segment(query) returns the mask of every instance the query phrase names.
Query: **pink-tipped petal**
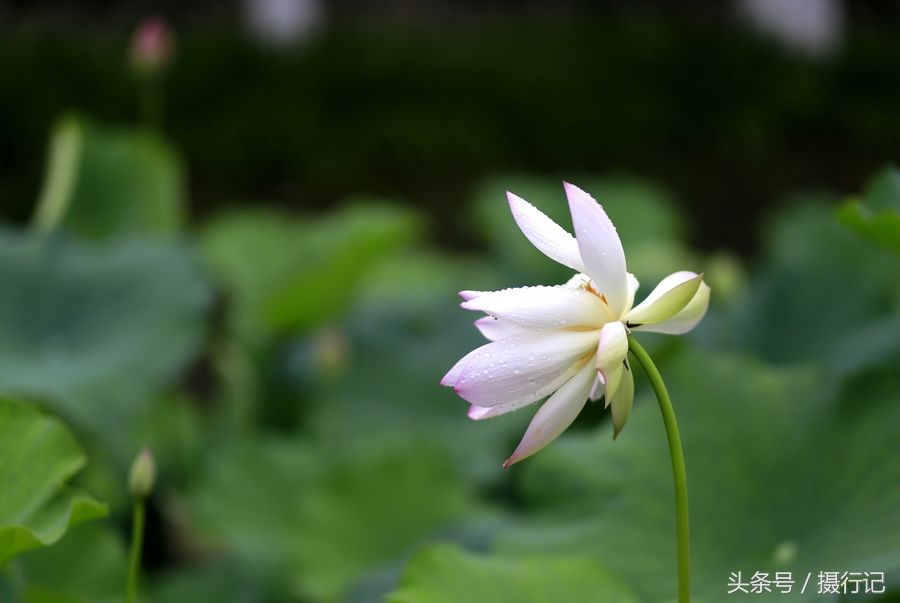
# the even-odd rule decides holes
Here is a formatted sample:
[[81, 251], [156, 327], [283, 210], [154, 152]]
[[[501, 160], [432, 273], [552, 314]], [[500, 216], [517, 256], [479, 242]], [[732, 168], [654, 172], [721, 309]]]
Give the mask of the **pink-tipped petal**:
[[464, 301], [469, 301], [487, 293], [487, 292], [483, 291], [466, 290], [458, 292], [459, 296], [463, 298]]
[[490, 341], [497, 341], [507, 337], [525, 332], [523, 328], [512, 324], [507, 321], [496, 318], [492, 316], [487, 316], [478, 319], [474, 323], [476, 327], [484, 337]]
[[625, 316], [625, 320], [628, 324], [637, 326], [663, 322], [672, 318], [682, 311], [692, 300], [702, 284], [702, 275], [687, 271], [679, 271], [664, 278], [642, 303], [630, 310]]
[[441, 386], [451, 387], [455, 387], [456, 383], [468, 364], [476, 355], [477, 350], [470, 352], [457, 362], [443, 377], [440, 382]]
[[506, 404], [527, 403], [541, 399], [557, 389], [574, 374], [583, 359], [596, 348], [599, 331], [551, 331], [518, 334], [485, 345], [473, 351], [462, 360], [466, 365], [458, 372], [451, 370], [456, 378], [454, 385], [456, 391], [464, 399], [477, 406], [488, 407]]
[[598, 374], [595, 378], [589, 394], [589, 399], [593, 402], [595, 402], [601, 398], [604, 394], [604, 385], [602, 380]]
[[503, 415], [520, 409], [534, 403], [532, 402], [518, 402], [520, 403], [506, 404], [488, 407], [483, 407], [471, 404], [467, 416], [473, 420], [481, 420], [488, 419]]
[[585, 272], [591, 277], [598, 289], [606, 298], [615, 317], [619, 318], [624, 311], [628, 295], [628, 283], [625, 258], [621, 242], [614, 226], [600, 205], [589, 195], [577, 187], [567, 182], [564, 185], [568, 199], [580, 255], [585, 266]]
[[474, 405], [470, 405], [467, 415], [470, 419], [477, 420], [483, 419], [490, 413], [491, 409], [490, 407], [481, 407]]
[[511, 324], [530, 330], [583, 329], [599, 329], [609, 318], [606, 304], [595, 294], [586, 290], [559, 286], [537, 286], [533, 287], [512, 288], [484, 294], [461, 304], [461, 308], [485, 312]]
[[507, 197], [513, 217], [520, 229], [529, 241], [539, 250], [553, 260], [580, 272], [584, 272], [583, 265], [576, 239], [534, 206], [511, 192], [507, 192]]
[[586, 403], [595, 375], [594, 367], [588, 361], [580, 370], [543, 404], [535, 415], [517, 448], [503, 465], [505, 468], [534, 454], [554, 440], [571, 425]]
[[708, 308], [710, 293], [710, 287], [705, 283], [701, 282], [700, 286], [691, 301], [679, 312], [674, 316], [658, 323], [643, 325], [632, 330], [678, 335], [686, 333], [693, 329], [705, 315]]

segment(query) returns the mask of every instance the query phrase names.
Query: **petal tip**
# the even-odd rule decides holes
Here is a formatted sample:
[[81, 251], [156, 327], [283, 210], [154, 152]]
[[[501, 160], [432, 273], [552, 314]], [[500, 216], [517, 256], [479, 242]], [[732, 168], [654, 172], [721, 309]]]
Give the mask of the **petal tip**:
[[514, 215], [516, 214], [518, 207], [524, 204], [530, 205], [530, 203], [520, 196], [510, 191], [506, 191], [506, 197], [510, 208]]
[[452, 387], [456, 391], [456, 384], [460, 376], [460, 372], [457, 366], [454, 366], [442, 377], [439, 383], [443, 386], [448, 387]]
[[594, 198], [588, 193], [576, 185], [564, 180], [563, 186], [570, 204], [575, 199], [582, 200], [586, 198], [596, 202]]
[[489, 412], [489, 408], [482, 407], [472, 404], [467, 412], [467, 418], [474, 420], [480, 420], [484, 418]]

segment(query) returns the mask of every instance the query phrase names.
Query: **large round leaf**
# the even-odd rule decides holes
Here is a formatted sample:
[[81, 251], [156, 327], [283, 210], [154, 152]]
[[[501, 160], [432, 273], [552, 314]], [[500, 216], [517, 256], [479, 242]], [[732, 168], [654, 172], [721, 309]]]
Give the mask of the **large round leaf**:
[[325, 442], [314, 448], [271, 439], [257, 439], [222, 450], [212, 459], [207, 473], [190, 492], [190, 503], [196, 525], [206, 537], [227, 547], [249, 568], [271, 579], [282, 588], [312, 601], [343, 601], [368, 576], [405, 557], [434, 534], [467, 516], [473, 507], [470, 492], [439, 448], [412, 440], [388, 442], [362, 450], [342, 450]]
[[0, 284], [4, 293], [0, 298], [0, 389], [19, 393], [46, 401], [83, 426], [95, 428], [105, 436], [115, 437], [140, 404], [173, 381], [201, 343], [209, 297], [208, 287], [191, 253], [183, 245], [123, 240], [102, 244], [82, 244], [68, 239], [27, 235], [0, 231]]
[[[718, 331], [719, 338], [771, 361], [789, 363], [816, 361], [824, 363], [833, 371], [850, 372], [897, 357], [900, 346], [900, 327], [895, 319], [900, 298], [896, 259], [851, 233], [836, 223], [824, 203], [828, 198], [803, 197], [774, 214], [766, 233], [766, 261], [735, 309], [732, 323], [723, 325]], [[868, 330], [874, 337], [859, 338], [860, 330]]]
[[387, 598], [388, 603], [457, 603], [461, 601], [484, 603], [544, 603], [553, 601], [587, 603], [630, 603], [636, 600], [627, 587], [602, 568], [596, 560], [589, 557], [543, 555], [523, 558], [506, 558], [472, 554], [448, 545], [439, 545], [421, 552], [408, 565], [401, 587]]
[[32, 406], [5, 398], [0, 398], [0, 498], [0, 568], [12, 557], [26, 550], [52, 544], [61, 538], [70, 526], [106, 514], [106, 507], [89, 496], [64, 484], [85, 464], [85, 457], [74, 438], [60, 421], [45, 415]]

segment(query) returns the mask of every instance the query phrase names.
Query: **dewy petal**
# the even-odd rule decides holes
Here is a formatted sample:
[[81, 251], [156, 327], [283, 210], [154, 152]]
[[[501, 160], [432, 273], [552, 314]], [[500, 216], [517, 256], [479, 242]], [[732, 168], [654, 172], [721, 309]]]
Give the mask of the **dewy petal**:
[[490, 343], [471, 352], [452, 368], [442, 381], [443, 385], [452, 385], [462, 398], [475, 405], [485, 407], [508, 404], [533, 402], [552, 393], [573, 375], [583, 364], [579, 364], [597, 345], [599, 331], [554, 331], [518, 334]]
[[593, 366], [588, 362], [570, 379], [555, 392], [541, 407], [535, 415], [516, 449], [503, 465], [505, 468], [532, 455], [554, 440], [571, 425], [586, 403], [595, 374]]
[[637, 326], [665, 321], [675, 316], [687, 306], [697, 292], [702, 281], [702, 275], [687, 271], [680, 271], [665, 277], [643, 302], [627, 313], [624, 318], [627, 324]]
[[632, 330], [653, 332], [677, 335], [685, 333], [693, 329], [705, 315], [708, 307], [710, 295], [710, 288], [705, 282], [701, 282], [700, 286], [692, 299], [683, 309], [670, 319], [658, 323], [643, 325]]
[[512, 214], [521, 231], [536, 248], [552, 259], [579, 272], [585, 272], [577, 240], [564, 229], [527, 201], [508, 191], [507, 196]]
[[488, 316], [477, 319], [474, 323], [476, 327], [484, 337], [490, 341], [496, 341], [517, 334], [523, 333], [525, 330], [521, 327], [512, 324], [507, 321], [496, 318], [492, 316]]
[[600, 331], [598, 350], [595, 363], [597, 370], [603, 381], [605, 388], [605, 395], [608, 402], [614, 397], [621, 381], [624, 368], [624, 361], [628, 351], [627, 333], [624, 325], [617, 321], [605, 324]]
[[563, 286], [537, 286], [533, 287], [512, 288], [481, 295], [461, 304], [464, 309], [481, 311], [516, 326], [528, 329], [541, 329], [545, 330], [581, 328], [596, 329], [603, 325], [606, 315], [606, 304], [594, 293], [581, 289], [575, 289]]
[[572, 184], [564, 183], [565, 190], [568, 198], [578, 246], [585, 268], [584, 272], [590, 275], [599, 292], [605, 296], [614, 315], [617, 319], [623, 314], [628, 296], [628, 287], [625, 258], [621, 242], [614, 226], [602, 208], [591, 196]]
[[633, 373], [627, 365], [624, 370], [620, 385], [611, 401], [613, 425], [614, 431], [613, 437], [616, 438], [623, 429], [632, 409], [634, 397], [634, 386]]
[[490, 292], [486, 291], [465, 290], [459, 292], [460, 297], [462, 297], [464, 301], [468, 301]]
[[518, 410], [533, 403], [534, 402], [518, 402], [520, 403], [507, 404], [485, 407], [474, 405], [470, 405], [467, 415], [470, 419], [479, 420], [488, 419]]

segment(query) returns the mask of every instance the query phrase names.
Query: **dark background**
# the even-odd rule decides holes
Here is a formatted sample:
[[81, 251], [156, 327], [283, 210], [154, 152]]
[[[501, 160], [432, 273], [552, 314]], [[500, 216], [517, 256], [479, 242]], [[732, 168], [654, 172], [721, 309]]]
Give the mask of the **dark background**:
[[135, 122], [135, 80], [127, 59], [128, 36], [140, 17], [157, 13], [170, 19], [177, 36], [177, 54], [167, 74], [165, 131], [189, 162], [192, 214], [201, 219], [216, 205], [265, 201], [299, 209], [324, 208], [350, 193], [373, 193], [424, 208], [435, 220], [434, 234], [443, 242], [459, 246], [472, 244], [461, 208], [482, 176], [502, 170], [572, 178], [591, 173], [636, 173], [657, 180], [675, 193], [694, 223], [694, 242], [701, 247], [753, 251], [758, 217], [786, 191], [823, 186], [842, 193], [859, 190], [868, 174], [898, 156], [900, 92], [900, 2], [840, 3], [840, 33], [828, 47], [810, 52], [752, 26], [741, 7], [733, 3], [604, 2], [325, 2], [315, 26], [288, 44], [249, 34], [244, 9], [236, 2], [4, 2], [0, 3], [0, 209], [5, 220], [26, 221], [39, 189], [49, 129], [60, 114], [71, 109], [108, 123]]

